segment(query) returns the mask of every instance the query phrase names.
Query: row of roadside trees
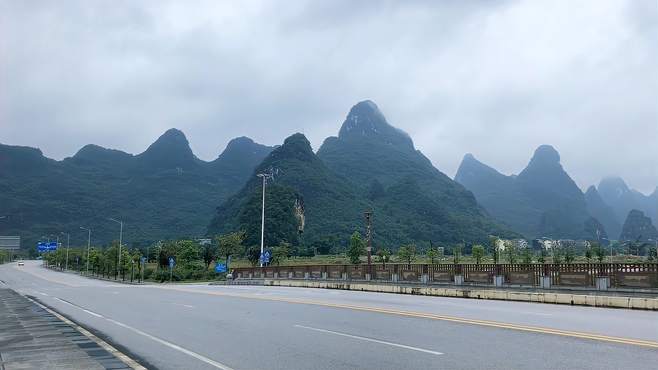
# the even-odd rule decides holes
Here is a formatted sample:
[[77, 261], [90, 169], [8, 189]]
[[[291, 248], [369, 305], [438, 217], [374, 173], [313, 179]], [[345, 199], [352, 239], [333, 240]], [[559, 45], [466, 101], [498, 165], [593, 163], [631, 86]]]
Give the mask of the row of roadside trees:
[[[589, 263], [595, 261], [600, 263], [605, 262], [608, 255], [605, 248], [595, 241], [591, 241], [583, 251], [578, 252], [573, 248], [567, 248], [555, 247], [550, 250], [544, 249], [534, 250], [529, 247], [519, 248], [516, 243], [509, 241], [504, 241], [492, 236], [489, 241], [489, 245], [476, 244], [471, 246], [470, 251], [469, 262], [479, 264], [486, 259], [490, 262], [497, 263], [521, 263], [525, 264], [536, 263], [573, 263], [577, 260], [584, 260]], [[362, 258], [366, 253], [366, 243], [357, 231], [351, 237], [347, 251], [347, 255], [351, 263], [358, 264], [362, 262]], [[419, 258], [419, 252], [414, 244], [407, 244], [399, 247], [396, 254], [397, 262], [410, 264]], [[431, 264], [444, 260], [444, 248], [430, 247], [425, 252], [424, 259]], [[465, 245], [463, 243], [452, 246], [449, 250], [453, 263], [457, 264], [463, 262]], [[393, 255], [390, 249], [383, 247], [378, 249], [375, 255], [376, 262], [384, 264], [392, 260]], [[658, 254], [655, 248], [648, 251], [646, 260], [650, 262], [658, 260]]]

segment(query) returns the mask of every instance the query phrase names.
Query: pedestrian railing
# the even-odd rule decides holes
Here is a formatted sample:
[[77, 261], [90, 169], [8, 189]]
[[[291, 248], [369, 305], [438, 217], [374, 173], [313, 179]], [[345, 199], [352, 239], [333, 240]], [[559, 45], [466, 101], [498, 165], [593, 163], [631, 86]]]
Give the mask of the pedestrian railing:
[[403, 264], [397, 263], [381, 264], [362, 264], [275, 266], [234, 268], [234, 277], [241, 279], [295, 279], [318, 280], [360, 281], [408, 283], [473, 285], [512, 286], [551, 288], [594, 288], [605, 291], [609, 288], [648, 289], [658, 289], [658, 263], [586, 263], [542, 264], [537, 263], [527, 264], [520, 263], [510, 264]]

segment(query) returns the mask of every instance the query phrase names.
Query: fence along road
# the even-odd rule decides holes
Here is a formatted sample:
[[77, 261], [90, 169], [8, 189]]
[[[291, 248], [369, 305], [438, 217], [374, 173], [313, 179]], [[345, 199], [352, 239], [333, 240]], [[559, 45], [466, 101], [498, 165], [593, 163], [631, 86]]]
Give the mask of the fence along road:
[[462, 285], [467, 284], [501, 286], [511, 285], [526, 287], [557, 288], [575, 288], [605, 290], [611, 289], [635, 291], [645, 290], [658, 294], [658, 263], [588, 263], [556, 264], [536, 264], [417, 264], [323, 265], [271, 266], [264, 268], [238, 268], [234, 271], [239, 278], [319, 279], [366, 281], [450, 284]]
[[[595, 369], [639, 367], [653, 368], [658, 350], [632, 342], [658, 342], [658, 321], [654, 312], [467, 300], [341, 291], [287, 288], [229, 286], [173, 285], [132, 286], [82, 278], [76, 275], [47, 270], [32, 261], [23, 266], [0, 265], [0, 279], [21, 293], [33, 295], [79, 322], [99, 332], [159, 368], [214, 369], [218, 368], [261, 369], [444, 368], [533, 368], [544, 369], [567, 368]], [[621, 343], [576, 336], [565, 336], [468, 323], [468, 320], [484, 320], [521, 326], [533, 326], [627, 339]], [[432, 319], [430, 315], [460, 318], [456, 321]], [[405, 312], [419, 313], [415, 316], [399, 314]], [[368, 311], [354, 308], [365, 307]]]

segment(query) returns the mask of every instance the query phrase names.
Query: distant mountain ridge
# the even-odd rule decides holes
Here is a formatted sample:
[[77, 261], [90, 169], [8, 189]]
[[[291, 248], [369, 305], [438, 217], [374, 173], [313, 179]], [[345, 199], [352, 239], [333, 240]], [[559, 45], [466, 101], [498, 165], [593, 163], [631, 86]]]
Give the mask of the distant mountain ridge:
[[634, 209], [630, 211], [624, 223], [620, 239], [634, 241], [647, 241], [655, 243], [658, 238], [658, 232], [656, 228], [652, 223], [651, 218], [646, 216], [642, 211]]
[[[364, 211], [373, 210], [374, 242], [377, 247], [386, 246], [393, 249], [404, 243], [415, 243], [426, 247], [431, 240], [436, 243], [448, 243], [484, 241], [491, 234], [506, 236], [519, 235], [495, 223], [478, 204], [472, 194], [432, 166], [431, 162], [415, 148], [409, 135], [389, 124], [377, 106], [372, 101], [363, 101], [351, 108], [336, 137], [328, 137], [315, 155], [307, 139], [299, 133], [286, 139], [283, 145], [275, 150], [258, 166], [257, 171], [276, 171], [274, 179], [269, 181], [266, 205], [266, 245], [273, 246], [285, 241], [297, 245], [331, 245], [338, 249], [337, 243], [344, 243], [355, 230], [364, 231]], [[240, 192], [219, 207], [216, 217], [209, 226], [210, 235], [242, 228], [247, 231], [248, 243], [258, 243], [260, 235], [260, 207], [262, 183], [253, 175]], [[305, 229], [301, 236], [296, 233], [298, 221], [294, 216], [294, 202], [303, 201], [306, 218]]]
[[652, 219], [654, 226], [658, 225], [658, 187], [652, 194], [648, 196], [628, 187], [624, 180], [619, 177], [609, 177], [601, 180], [597, 187], [597, 190], [604, 202], [611, 207], [614, 213], [616, 220], [620, 223], [624, 221], [631, 210], [639, 210]]
[[165, 238], [205, 235], [207, 221], [212, 217], [215, 205], [239, 189], [255, 167], [273, 149], [246, 138], [232, 140], [214, 162], [204, 162], [194, 155], [185, 136], [179, 129], [169, 129], [142, 153], [135, 155], [91, 144], [83, 147], [74, 156], [57, 161], [44, 157], [39, 149], [0, 144], [0, 213], [11, 216], [0, 225], [1, 233], [12, 233], [23, 236], [25, 246], [31, 246], [39, 237], [69, 232], [73, 243], [82, 243], [85, 236], [80, 230], [80, 226], [93, 227], [92, 241], [104, 244], [118, 238], [115, 225], [108, 221], [108, 216], [125, 220], [125, 240], [132, 242], [149, 242]]
[[465, 155], [454, 179], [473, 192], [478, 201], [496, 218], [529, 238], [542, 237], [582, 239], [606, 238], [607, 234], [600, 222], [589, 214], [584, 194], [564, 170], [560, 162], [560, 155], [551, 145], [540, 145], [526, 167], [516, 176], [506, 176], [480, 162], [471, 155]]
[[618, 239], [621, 233], [622, 226], [615, 214], [614, 210], [603, 200], [595, 186], [590, 186], [585, 193], [585, 198], [588, 212], [603, 224], [610, 238], [614, 239]]

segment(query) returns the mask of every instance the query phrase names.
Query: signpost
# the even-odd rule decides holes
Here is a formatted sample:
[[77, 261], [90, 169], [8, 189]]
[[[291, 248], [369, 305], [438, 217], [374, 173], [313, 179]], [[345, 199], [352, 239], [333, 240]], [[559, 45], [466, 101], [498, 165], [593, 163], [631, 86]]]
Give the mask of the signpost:
[[175, 265], [175, 261], [173, 257], [169, 257], [168, 263], [169, 261], [170, 275], [170, 282], [174, 281], [173, 280], [173, 269]]
[[260, 261], [260, 265], [263, 266], [264, 266], [270, 262], [271, 256], [271, 252], [268, 250], [261, 254], [261, 255], [259, 259]]
[[144, 280], [144, 273], [146, 265], [147, 258], [143, 256], [141, 258], [141, 278], [140, 282], [143, 282]]

